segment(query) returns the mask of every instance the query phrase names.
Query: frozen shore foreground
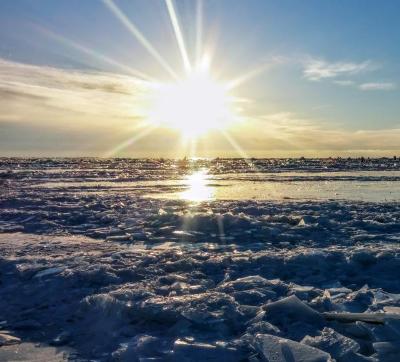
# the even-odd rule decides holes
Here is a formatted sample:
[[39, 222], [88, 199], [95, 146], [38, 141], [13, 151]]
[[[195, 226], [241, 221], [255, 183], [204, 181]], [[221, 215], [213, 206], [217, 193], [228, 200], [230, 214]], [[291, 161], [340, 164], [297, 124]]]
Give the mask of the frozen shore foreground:
[[[346, 200], [293, 200], [289, 201], [211, 200], [195, 203], [182, 200], [142, 197], [148, 193], [162, 191], [157, 184], [135, 185], [135, 180], [171, 179], [189, 172], [185, 167], [158, 166], [153, 162], [121, 166], [122, 161], [105, 164], [101, 161], [85, 161], [77, 168], [77, 161], [31, 161], [1, 160], [0, 227], [0, 346], [0, 360], [75, 361], [255, 361], [400, 361], [400, 206], [398, 202], [365, 202]], [[221, 161], [221, 166], [205, 165], [211, 169], [230, 172], [235, 167]], [[304, 162], [307, 171], [319, 171], [327, 165]], [[126, 188], [117, 188], [122, 179], [134, 182]], [[399, 169], [388, 160], [387, 169]], [[344, 160], [340, 170], [351, 168]], [[370, 162], [378, 168], [383, 162]], [[69, 186], [64, 183], [68, 179], [75, 184]]]

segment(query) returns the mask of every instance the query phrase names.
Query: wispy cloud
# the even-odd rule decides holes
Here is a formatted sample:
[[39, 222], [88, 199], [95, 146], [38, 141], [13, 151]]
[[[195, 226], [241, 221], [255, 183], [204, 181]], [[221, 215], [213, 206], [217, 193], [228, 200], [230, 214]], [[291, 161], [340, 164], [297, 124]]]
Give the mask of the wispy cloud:
[[396, 84], [392, 82], [368, 82], [360, 83], [350, 78], [358, 74], [370, 72], [377, 70], [379, 68], [377, 64], [369, 60], [361, 62], [331, 62], [324, 60], [312, 58], [309, 58], [303, 62], [303, 74], [304, 78], [310, 81], [315, 81], [328, 80], [332, 83], [340, 86], [351, 87], [364, 91], [388, 91], [397, 89]]
[[[149, 83], [128, 75], [85, 70], [64, 69], [52, 67], [26, 64], [0, 59], [0, 154], [9, 155], [27, 155], [31, 154], [68, 156], [79, 155], [98, 155], [135, 132], [136, 128], [142, 126], [145, 112], [141, 106], [149, 89]], [[142, 144], [143, 150], [150, 145]]]
[[345, 86], [351, 86], [355, 85], [355, 82], [350, 80], [335, 80], [332, 82], [338, 85]]
[[71, 124], [76, 123], [80, 125], [107, 122], [138, 117], [132, 104], [133, 98], [137, 98], [146, 87], [144, 82], [130, 76], [112, 73], [65, 69], [25, 64], [0, 59], [0, 107], [2, 111], [0, 115], [0, 120], [7, 121], [11, 119], [23, 121], [61, 123], [66, 122]]
[[341, 76], [353, 75], [373, 69], [374, 67], [369, 60], [361, 62], [329, 62], [324, 60], [316, 59], [311, 59], [306, 61], [304, 65], [303, 74], [306, 79], [313, 81], [318, 81], [324, 79], [332, 79]]
[[234, 133], [236, 140], [252, 154], [259, 154], [268, 152], [272, 154], [289, 155], [317, 155], [321, 156], [366, 154], [373, 155], [387, 155], [394, 154], [400, 151], [400, 126], [396, 128], [371, 130], [361, 129], [353, 131], [330, 125], [320, 120], [302, 117], [290, 112], [282, 112], [273, 114], [264, 115], [255, 121], [252, 126], [258, 131], [247, 130], [244, 128]]
[[364, 91], [385, 90], [387, 91], [394, 90], [397, 88], [395, 83], [389, 82], [372, 82], [368, 83], [363, 83], [359, 85], [359, 89], [363, 90]]

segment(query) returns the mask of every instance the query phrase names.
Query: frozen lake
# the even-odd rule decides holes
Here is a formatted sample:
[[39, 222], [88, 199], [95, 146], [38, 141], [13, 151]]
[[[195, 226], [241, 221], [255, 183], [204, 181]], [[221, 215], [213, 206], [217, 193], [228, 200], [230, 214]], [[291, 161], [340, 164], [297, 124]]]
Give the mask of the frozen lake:
[[38, 360], [101, 361], [246, 361], [341, 361], [396, 362], [400, 353], [400, 172], [397, 159], [388, 159], [322, 159], [206, 160], [60, 159], [0, 159], [0, 341], [12, 345], [0, 350], [0, 358], [18, 353], [21, 360], [28, 354]]

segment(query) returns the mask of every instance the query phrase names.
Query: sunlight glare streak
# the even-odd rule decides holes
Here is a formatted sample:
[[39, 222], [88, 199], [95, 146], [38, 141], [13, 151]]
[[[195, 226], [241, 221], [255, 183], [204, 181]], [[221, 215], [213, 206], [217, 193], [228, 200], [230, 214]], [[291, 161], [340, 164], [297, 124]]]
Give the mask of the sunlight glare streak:
[[234, 79], [229, 82], [227, 86], [230, 90], [235, 88], [249, 81], [263, 72], [272, 65], [270, 64], [272, 63], [265, 63], [253, 69], [246, 73], [241, 75]]
[[124, 141], [112, 149], [107, 152], [103, 157], [107, 158], [114, 157], [119, 152], [135, 143], [137, 141], [143, 138], [152, 132], [156, 127], [154, 126], [152, 127], [148, 127], [132, 137]]
[[218, 227], [219, 235], [221, 243], [226, 243], [224, 228], [223, 223], [223, 217], [222, 215], [218, 215], [217, 219], [217, 223]]
[[182, 137], [181, 136], [180, 150], [181, 155], [187, 157], [188, 155], [189, 159], [195, 159], [196, 157], [197, 146], [197, 142], [198, 140], [194, 138]]
[[177, 15], [173, 4], [173, 0], [165, 0], [172, 25], [174, 30], [178, 45], [183, 61], [186, 72], [190, 72], [191, 70], [191, 66], [188, 55], [183, 37], [183, 36], [179, 23]]
[[240, 156], [242, 158], [243, 158], [247, 165], [251, 168], [257, 170], [257, 167], [250, 161], [249, 160], [250, 158], [235, 140], [226, 130], [221, 130], [221, 133], [228, 141]]
[[143, 46], [159, 63], [173, 78], [178, 79], [178, 76], [160, 54], [134, 24], [133, 22], [129, 20], [126, 16], [115, 4], [112, 0], [103, 0], [103, 2], [111, 11], [121, 22], [135, 37]]
[[38, 26], [37, 27], [38, 30], [50, 38], [54, 39], [61, 43], [93, 57], [99, 60], [109, 64], [117, 67], [133, 76], [140, 78], [142, 80], [149, 81], [153, 82], [155, 79], [146, 74], [116, 61], [115, 60], [95, 51], [76, 42], [64, 37], [49, 30]]
[[192, 158], [196, 157], [197, 144], [197, 140], [195, 139], [190, 139], [189, 142], [189, 148], [190, 146], [189, 152], [190, 158]]
[[201, 0], [197, 0], [196, 13], [196, 63], [198, 62], [201, 56], [202, 50], [203, 27], [203, 1]]

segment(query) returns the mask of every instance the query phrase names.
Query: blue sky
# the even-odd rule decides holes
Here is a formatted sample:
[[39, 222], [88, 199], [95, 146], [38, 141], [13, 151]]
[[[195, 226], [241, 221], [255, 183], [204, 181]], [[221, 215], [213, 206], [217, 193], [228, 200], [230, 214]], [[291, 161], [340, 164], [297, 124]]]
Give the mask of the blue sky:
[[[212, 72], [223, 81], [228, 80], [266, 64], [270, 65], [235, 90], [235, 95], [250, 100], [246, 114], [247, 123], [231, 130], [247, 154], [258, 156], [297, 155], [301, 153], [313, 155], [344, 154], [393, 154], [400, 149], [400, 58], [400, 26], [398, 20], [400, 4], [397, 0], [296, 1], [235, 0], [175, 0], [174, 4], [189, 55], [193, 61], [196, 50], [196, 10], [201, 2], [203, 13], [203, 50], [213, 51]], [[0, 117], [0, 153], [7, 155], [13, 154], [100, 155], [105, 151], [99, 145], [119, 143], [135, 134], [135, 122], [141, 117], [133, 111], [129, 120], [128, 99], [119, 98], [114, 92], [109, 98], [104, 86], [98, 85], [105, 80], [119, 84], [131, 84], [127, 68], [132, 68], [163, 81], [169, 81], [170, 76], [101, 0], [1, 0], [0, 5], [0, 91], [4, 92]], [[169, 65], [179, 74], [183, 74], [182, 60], [164, 0], [121, 0], [113, 2], [147, 39]], [[158, 130], [153, 134], [120, 151], [127, 155], [169, 155], [168, 148], [154, 147], [154, 143], [167, 143], [174, 138], [172, 130]], [[214, 144], [208, 145], [205, 155], [231, 154], [226, 143], [218, 139], [218, 135], [209, 135]], [[95, 93], [90, 94], [71, 86], [71, 72], [78, 78], [97, 83]], [[35, 98], [35, 89], [51, 106], [52, 112]], [[132, 108], [138, 103], [132, 90]], [[261, 136], [258, 131], [260, 126], [266, 129]], [[56, 76], [62, 78], [59, 84], [53, 80]], [[82, 148], [82, 133], [87, 144]], [[92, 108], [91, 112], [82, 112], [83, 108]], [[55, 74], [48, 80], [49, 69]], [[325, 141], [314, 142], [314, 137]], [[312, 135], [305, 140], [304, 133]], [[41, 135], [33, 137], [35, 130]], [[114, 103], [106, 104], [103, 99]]]

